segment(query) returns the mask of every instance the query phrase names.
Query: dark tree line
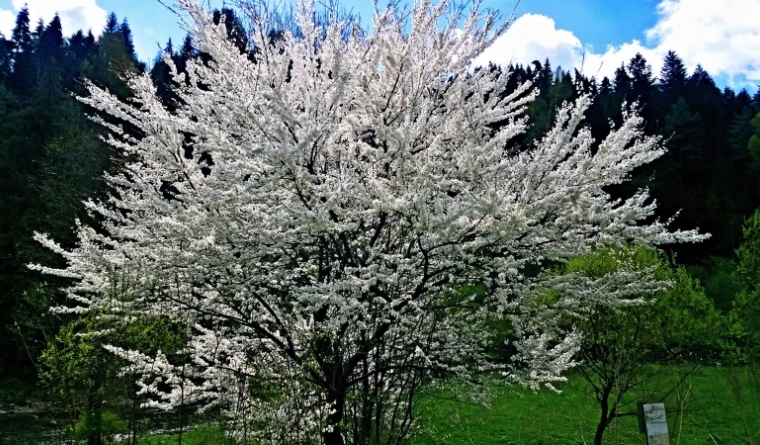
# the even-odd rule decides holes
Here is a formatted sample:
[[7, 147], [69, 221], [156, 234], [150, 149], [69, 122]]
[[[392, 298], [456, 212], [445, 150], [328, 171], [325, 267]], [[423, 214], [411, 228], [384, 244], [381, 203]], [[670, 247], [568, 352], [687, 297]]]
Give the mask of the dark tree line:
[[[72, 223], [77, 218], [87, 218], [81, 201], [106, 193], [100, 176], [120, 161], [98, 137], [100, 130], [86, 118], [87, 109], [72, 96], [86, 94], [81, 81], [87, 78], [125, 99], [130, 93], [123, 76], [143, 73], [149, 68], [137, 59], [128, 22], [111, 14], [100, 37], [81, 31], [64, 37], [59, 18], [32, 25], [26, 8], [19, 12], [13, 32], [7, 37], [0, 34], [0, 172], [0, 318], [0, 373], [7, 378], [34, 380], [39, 370], [37, 362], [42, 352], [71, 320], [48, 313], [47, 308], [63, 301], [58, 289], [63, 283], [27, 270], [27, 263], [54, 265], [60, 260], [32, 240], [33, 231], [46, 232], [64, 245], [74, 242]], [[671, 227], [685, 229], [698, 228], [713, 235], [709, 241], [694, 245], [672, 246], [679, 262], [689, 265], [720, 309], [729, 310], [739, 285], [728, 279], [734, 269], [734, 251], [741, 245], [743, 224], [760, 205], [760, 92], [721, 90], [702, 66], [689, 73], [676, 53], [668, 52], [661, 73], [655, 73], [640, 53], [616, 70], [613, 78], [593, 79], [577, 71], [554, 70], [549, 60], [502, 69], [494, 66], [481, 68], [510, 74], [509, 84], [513, 89], [526, 80], [532, 80], [539, 94], [528, 110], [531, 126], [512, 149], [528, 150], [535, 139], [549, 129], [559, 106], [584, 91], [596, 97], [586, 117], [596, 140], [603, 140], [611, 128], [609, 122], [620, 124], [624, 107], [637, 107], [646, 119], [646, 133], [662, 135], [668, 151], [661, 159], [636, 171], [632, 181], [611, 191], [622, 198], [645, 186], [658, 202], [658, 217], [665, 220], [678, 213]], [[189, 35], [179, 46], [170, 41], [149, 70], [160, 96], [171, 110], [176, 104], [167, 57], [179, 71], [184, 71], [188, 60], [207, 57], [196, 49]], [[216, 11], [214, 21], [225, 23], [229, 37], [255, 61], [255, 50], [249, 49], [245, 29], [231, 9]], [[105, 377], [96, 378], [103, 387]]]
[[87, 109], [71, 96], [83, 94], [82, 79], [87, 78], [108, 88], [122, 98], [131, 94], [121, 77], [145, 71], [145, 65], [137, 60], [128, 23], [111, 14], [106, 27], [98, 38], [83, 30], [64, 38], [59, 17], [55, 16], [49, 23], [30, 24], [29, 11], [25, 8], [18, 13], [13, 31], [9, 37], [0, 35], [0, 167], [0, 178], [0, 263], [0, 349], [4, 352], [0, 358], [0, 372], [7, 377], [34, 377], [33, 365], [45, 343], [57, 330], [62, 321], [47, 312], [49, 305], [62, 301], [57, 289], [61, 284], [27, 270], [26, 263], [35, 262], [54, 263], [58, 261], [31, 239], [33, 231], [49, 232], [64, 244], [74, 242], [72, 227], [75, 218], [86, 218], [81, 201], [104, 192], [100, 176], [115, 161], [108, 147], [98, 139], [97, 128], [86, 117]]
[[[103, 444], [108, 430], [108, 409], [116, 410], [120, 418], [129, 419], [130, 429], [134, 433], [140, 400], [133, 381], [117, 375], [118, 363], [100, 347], [100, 339], [77, 335], [98, 329], [97, 321], [50, 313], [49, 308], [64, 303], [65, 296], [59, 290], [67, 284], [28, 270], [27, 264], [34, 263], [61, 267], [60, 260], [32, 239], [34, 232], [48, 233], [65, 247], [75, 242], [74, 221], [88, 218], [82, 201], [104, 196], [107, 190], [101, 178], [104, 172], [116, 169], [122, 160], [100, 139], [101, 127], [88, 120], [88, 114], [96, 113], [74, 98], [86, 94], [83, 80], [88, 79], [124, 99], [132, 95], [124, 78], [147, 73], [148, 67], [137, 58], [129, 24], [112, 13], [99, 37], [83, 30], [64, 37], [59, 17], [55, 16], [49, 23], [31, 24], [28, 8], [23, 8], [17, 15], [15, 26], [10, 36], [0, 35], [0, 172], [0, 310], [0, 386], [7, 389], [0, 398], [0, 405], [45, 397], [69, 414], [72, 433], [89, 444]], [[144, 320], [108, 341], [133, 346], [138, 343], [148, 350], [176, 350], [179, 336], [160, 320]], [[167, 66], [158, 56], [150, 72], [168, 105], [172, 100]], [[184, 70], [186, 59], [203, 56], [193, 48], [189, 36], [178, 51], [168, 44], [166, 51], [180, 70]], [[217, 12], [216, 20], [229, 23], [228, 32], [244, 39], [243, 26], [230, 9]], [[28, 390], [38, 384], [40, 394], [13, 394], [14, 389]], [[240, 40], [241, 49], [248, 41]]]
[[[559, 105], [565, 101], [572, 100], [581, 92], [590, 92], [596, 97], [587, 119], [596, 140], [602, 140], [610, 130], [609, 122], [620, 123], [624, 106], [638, 108], [646, 121], [645, 133], [662, 136], [668, 151], [663, 157], [635, 172], [632, 181], [612, 192], [621, 196], [629, 196], [635, 189], [647, 187], [658, 204], [657, 214], [663, 220], [678, 214], [673, 223], [673, 228], [688, 229], [696, 227], [712, 234], [712, 238], [704, 243], [671, 247], [678, 255], [679, 262], [694, 266], [732, 258], [742, 239], [742, 224], [760, 205], [760, 146], [751, 145], [750, 139], [760, 140], [760, 91], [750, 94], [747, 90], [735, 91], [727, 87], [721, 90], [707, 72], [699, 65], [690, 75], [677, 54], [671, 50], [666, 56], [661, 72], [656, 76], [646, 59], [639, 54], [616, 70], [613, 78], [593, 79], [575, 71], [552, 70], [549, 59], [542, 63], [536, 61], [530, 66], [511, 66], [513, 84], [532, 78], [541, 93], [528, 110], [533, 125], [520, 143], [526, 147], [549, 128]], [[492, 66], [486, 69], [499, 70]]]

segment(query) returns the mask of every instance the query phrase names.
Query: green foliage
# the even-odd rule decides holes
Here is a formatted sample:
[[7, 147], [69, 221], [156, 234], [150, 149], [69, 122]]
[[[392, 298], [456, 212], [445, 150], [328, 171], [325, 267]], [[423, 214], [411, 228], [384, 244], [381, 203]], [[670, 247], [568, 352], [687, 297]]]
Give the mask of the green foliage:
[[691, 277], [685, 268], [672, 265], [656, 251], [637, 246], [628, 246], [621, 248], [605, 247], [586, 255], [569, 260], [562, 273], [577, 273], [596, 278], [612, 273], [622, 268], [637, 270], [650, 269], [657, 279], [671, 282], [669, 289], [656, 295], [641, 295], [645, 304], [639, 304], [610, 307], [599, 305], [594, 307], [589, 317], [577, 321], [577, 325], [587, 336], [587, 346], [595, 348], [610, 348], [624, 354], [628, 348], [642, 349], [638, 352], [628, 350], [635, 355], [641, 354], [642, 363], [656, 360], [697, 359], [694, 354], [700, 353], [704, 359], [717, 349], [717, 338], [721, 323], [720, 317], [698, 282]]
[[102, 411], [86, 411], [76, 424], [74, 428], [74, 437], [78, 440], [85, 441], [89, 441], [94, 437], [100, 438], [101, 441], [107, 441], [116, 434], [124, 429], [123, 423], [117, 414], [103, 409]]
[[6, 407], [11, 405], [22, 406], [26, 404], [31, 400], [40, 400], [45, 394], [38, 386], [28, 381], [13, 377], [0, 378], [0, 407]]
[[736, 295], [730, 314], [732, 338], [735, 346], [733, 360], [739, 363], [744, 363], [748, 362], [760, 364], [760, 208], [745, 222], [743, 231], [744, 241], [736, 252], [739, 260], [736, 273], [743, 289]]
[[743, 229], [744, 240], [740, 247], [736, 251], [739, 261], [737, 269], [737, 273], [741, 279], [743, 286], [750, 292], [755, 292], [760, 290], [760, 209], [757, 209], [745, 222]]
[[40, 275], [29, 271], [26, 264], [37, 262], [51, 265], [59, 261], [32, 240], [33, 231], [46, 232], [66, 245], [72, 242], [72, 228], [75, 218], [86, 219], [81, 201], [101, 195], [105, 188], [100, 178], [111, 163], [111, 154], [106, 145], [99, 140], [97, 131], [84, 114], [84, 108], [71, 95], [71, 91], [80, 91], [83, 73], [120, 94], [129, 94], [120, 76], [137, 74], [141, 68], [129, 49], [129, 30], [125, 23], [111, 34], [105, 33], [98, 42], [91, 34], [76, 33], [69, 39], [63, 39], [60, 21], [56, 16], [48, 25], [40, 24], [36, 32], [31, 32], [27, 8], [23, 8], [17, 18], [16, 27], [10, 40], [0, 39], [0, 166], [2, 170], [0, 204], [0, 299], [0, 349], [5, 352], [0, 358], [0, 367], [10, 375], [34, 381], [33, 365], [48, 339], [54, 338], [65, 319], [50, 315], [48, 307], [61, 303], [63, 297], [57, 289], [66, 284], [59, 280], [43, 279]]
[[[635, 410], [635, 399], [631, 399], [629, 394], [647, 387], [654, 376], [645, 372], [649, 363], [697, 363], [715, 358], [718, 350], [718, 340], [722, 319], [696, 281], [681, 267], [673, 266], [656, 251], [639, 246], [618, 247], [604, 247], [588, 254], [569, 260], [562, 272], [579, 274], [592, 278], [601, 278], [621, 270], [647, 271], [661, 281], [670, 282], [669, 288], [656, 294], [639, 295], [639, 302], [613, 305], [598, 302], [589, 309], [588, 314], [572, 321], [582, 334], [579, 356], [581, 362], [577, 371], [593, 390], [593, 395], [600, 407], [601, 412], [594, 437], [594, 445], [601, 445], [606, 430], [617, 419]], [[682, 382], [677, 381], [671, 391], [678, 389]]]
[[656, 318], [660, 324], [659, 329], [663, 334], [667, 349], [665, 359], [693, 362], [711, 361], [717, 353], [719, 345], [717, 340], [720, 336], [724, 321], [697, 281], [690, 276], [684, 267], [679, 267], [672, 271], [672, 287], [658, 297], [652, 308], [657, 312]]
[[736, 263], [733, 258], [729, 258], [710, 256], [705, 259], [701, 264], [687, 267], [687, 269], [692, 276], [700, 282], [706, 294], [713, 302], [717, 310], [724, 314], [730, 312], [735, 296], [741, 291], [742, 286], [736, 274]]
[[41, 381], [64, 407], [68, 415], [72, 435], [79, 438], [98, 438], [106, 434], [105, 428], [112, 424], [103, 420], [103, 404], [106, 393], [105, 383], [113, 370], [106, 352], [102, 347], [100, 337], [94, 335], [92, 323], [85, 319], [79, 319], [62, 326], [56, 336], [50, 341], [40, 357], [38, 363]]
[[139, 347], [144, 351], [155, 354], [159, 350], [170, 356], [177, 353], [184, 345], [182, 330], [168, 322], [165, 318], [157, 317], [137, 320], [119, 329], [103, 332], [96, 317], [76, 319], [61, 327], [57, 335], [49, 342], [39, 358], [38, 363], [41, 380], [55, 400], [68, 414], [68, 436], [83, 440], [98, 440], [126, 430], [136, 434], [138, 420], [137, 415], [142, 413], [139, 407], [144, 398], [137, 394], [133, 376], [121, 374], [120, 370], [124, 363], [116, 359], [101, 346], [106, 343], [124, 346], [131, 348]]
[[623, 247], [602, 247], [586, 255], [572, 258], [567, 262], [564, 268], [564, 274], [579, 273], [589, 277], [598, 278], [616, 271], [623, 267], [638, 269], [653, 268], [657, 279], [667, 279], [669, 275], [666, 266], [656, 251], [638, 246], [625, 246]]
[[668, 113], [665, 118], [665, 125], [663, 131], [664, 135], [668, 138], [668, 146], [669, 150], [674, 150], [676, 154], [675, 162], [682, 164], [687, 163], [699, 156], [699, 149], [704, 140], [704, 131], [701, 125], [701, 117], [697, 114], [691, 111], [689, 106], [684, 98], [679, 97], [677, 101], [671, 106]]

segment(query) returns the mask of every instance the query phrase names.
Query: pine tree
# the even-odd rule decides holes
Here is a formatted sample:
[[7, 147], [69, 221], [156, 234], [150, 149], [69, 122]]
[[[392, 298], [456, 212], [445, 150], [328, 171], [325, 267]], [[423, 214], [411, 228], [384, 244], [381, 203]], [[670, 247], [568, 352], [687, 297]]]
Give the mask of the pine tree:
[[634, 99], [646, 103], [650, 97], [654, 86], [654, 79], [652, 75], [652, 68], [641, 54], [637, 53], [629, 62], [627, 66], [627, 73], [630, 75], [631, 95]]
[[130, 49], [130, 42], [125, 41], [125, 32], [129, 29], [127, 25], [124, 31], [119, 24], [115, 13], [111, 13], [103, 33], [97, 42], [97, 49], [84, 66], [82, 74], [97, 83], [104, 86], [121, 97], [128, 97], [131, 93], [122, 79], [144, 71], [144, 65], [134, 58], [134, 54]]
[[10, 76], [12, 72], [14, 53], [14, 48], [15, 46], [12, 40], [8, 40], [0, 32], [0, 84], [5, 84]]
[[215, 10], [213, 13], [213, 20], [216, 25], [223, 23], [227, 36], [235, 45], [242, 54], [253, 48], [248, 48], [248, 35], [240, 19], [235, 13], [233, 9], [224, 7], [220, 10]]
[[110, 34], [114, 34], [119, 32], [119, 28], [118, 19], [115, 12], [111, 12], [108, 17], [106, 25], [103, 33]]
[[169, 39], [164, 49], [156, 57], [154, 61], [153, 67], [150, 72], [153, 82], [156, 86], [158, 94], [162, 101], [170, 110], [174, 110], [176, 97], [171, 90], [177, 86], [173, 81], [171, 71], [172, 67], [163, 59], [166, 57], [176, 66], [176, 61], [181, 58], [174, 51], [171, 39]]
[[62, 29], [62, 27], [59, 16], [56, 14], [49, 24], [41, 33], [38, 46], [38, 59], [43, 60], [52, 58], [58, 61], [62, 59], [64, 44]]
[[30, 17], [28, 7], [25, 5], [17, 14], [15, 26], [12, 32], [12, 40], [15, 45], [16, 52], [31, 52], [32, 44], [31, 46], [32, 38], [30, 24]]
[[613, 90], [617, 95], [626, 98], [631, 88], [631, 78], [629, 74], [626, 70], [624, 65], [621, 64], [621, 66], [615, 70], [614, 75], [612, 82]]
[[749, 155], [747, 150], [750, 138], [753, 133], [753, 128], [751, 122], [754, 115], [752, 107], [752, 101], [747, 91], [743, 89], [737, 94], [727, 110], [733, 117], [728, 131], [730, 148], [730, 152], [729, 157], [732, 162], [741, 162], [743, 167], [748, 160]]
[[119, 32], [120, 32], [125, 46], [125, 50], [127, 53], [134, 61], [138, 61], [135, 51], [131, 30], [129, 26], [126, 17], [119, 27]]
[[612, 85], [608, 77], [605, 76], [602, 80], [600, 84], [599, 93], [599, 95], [603, 95], [610, 94], [613, 90], [613, 89]]
[[30, 27], [30, 18], [28, 9], [25, 5], [16, 16], [16, 24], [12, 33], [12, 39], [14, 51], [12, 70], [9, 80], [9, 85], [12, 91], [21, 96], [27, 96], [31, 94], [33, 83], [37, 77], [34, 71], [33, 54], [33, 38]]
[[668, 51], [661, 70], [659, 78], [659, 84], [660, 88], [668, 97], [668, 101], [674, 101], [677, 97], [682, 95], [688, 78], [688, 74], [681, 58], [673, 51]]

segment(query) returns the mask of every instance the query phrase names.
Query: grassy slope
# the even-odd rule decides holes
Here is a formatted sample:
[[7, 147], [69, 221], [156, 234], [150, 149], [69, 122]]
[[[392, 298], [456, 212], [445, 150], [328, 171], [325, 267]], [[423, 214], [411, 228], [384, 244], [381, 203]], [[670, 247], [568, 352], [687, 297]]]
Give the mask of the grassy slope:
[[[518, 387], [497, 388], [497, 396], [489, 409], [475, 404], [447, 400], [444, 393], [438, 397], [429, 396], [421, 403], [418, 418], [424, 432], [408, 440], [409, 445], [498, 445], [571, 445], [592, 443], [598, 415], [598, 410], [586, 383], [577, 376], [570, 376], [569, 382], [560, 386], [561, 395], [544, 388], [537, 393]], [[701, 368], [682, 388], [665, 399], [671, 445], [760, 444], [760, 387], [752, 383], [746, 371], [733, 372], [725, 368]], [[645, 444], [645, 438], [638, 430], [638, 422], [635, 416], [620, 417], [609, 427], [605, 440], [605, 444]], [[635, 401], [641, 398], [656, 401], [658, 392], [665, 390], [678, 375], [676, 368], [667, 368], [665, 373], [657, 375], [650, 380], [647, 391], [638, 391], [631, 394], [629, 404], [622, 410], [635, 410]], [[217, 429], [197, 429], [183, 435], [183, 445], [213, 445], [226, 443]], [[144, 438], [139, 443], [154, 445], [177, 444], [177, 436]]]
[[[490, 408], [442, 400], [424, 404], [418, 420], [428, 429], [425, 433], [411, 439], [410, 445], [467, 444], [487, 445], [494, 444], [535, 445], [592, 443], [598, 416], [598, 409], [585, 382], [577, 376], [571, 376], [569, 382], [561, 386], [561, 395], [544, 389], [536, 393], [517, 387], [499, 388], [497, 397]], [[757, 382], [753, 385], [744, 369], [737, 375], [729, 370], [720, 368], [701, 368], [682, 388], [665, 399], [671, 445], [743, 444], [760, 443], [760, 411]], [[638, 431], [638, 419], [634, 416], [620, 417], [609, 427], [605, 439], [608, 444], [645, 444], [645, 436]], [[655, 377], [650, 381], [649, 390], [664, 390], [676, 375], [670, 372]], [[631, 395], [629, 404], [622, 411], [635, 411], [635, 401], [641, 399], [656, 401], [660, 398], [651, 392], [639, 391]], [[737, 378], [740, 386], [731, 385], [730, 380]]]
[[[182, 445], [228, 445], [233, 443], [228, 439], [224, 435], [220, 428], [208, 427], [210, 428], [200, 428], [189, 431], [183, 434], [182, 441]], [[179, 441], [178, 435], [160, 437], [158, 436], [139, 439], [139, 445], [176, 445]]]

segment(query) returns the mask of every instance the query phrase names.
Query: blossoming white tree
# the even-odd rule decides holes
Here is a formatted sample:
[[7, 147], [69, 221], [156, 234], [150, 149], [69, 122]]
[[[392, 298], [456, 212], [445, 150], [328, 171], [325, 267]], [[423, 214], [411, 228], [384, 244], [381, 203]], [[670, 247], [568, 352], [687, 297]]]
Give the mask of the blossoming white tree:
[[[32, 265], [41, 271], [75, 279], [68, 293], [75, 305], [65, 310], [97, 313], [121, 323], [140, 316], [164, 316], [187, 329], [186, 364], [112, 347], [146, 377], [140, 383], [157, 405], [168, 408], [180, 403], [219, 407], [232, 416], [239, 437], [297, 443], [315, 439], [326, 444], [396, 442], [408, 431], [420, 383], [442, 377], [463, 377], [495, 372], [531, 385], [560, 379], [560, 372], [573, 364], [574, 334], [559, 332], [553, 320], [564, 311], [580, 310], [590, 298], [614, 301], [661, 287], [644, 271], [622, 271], [594, 282], [572, 275], [545, 280], [525, 268], [584, 253], [594, 246], [633, 242], [647, 245], [699, 239], [695, 232], [671, 232], [651, 217], [654, 207], [644, 190], [624, 201], [612, 201], [603, 188], [624, 181], [630, 170], [663, 154], [656, 138], [642, 137], [640, 116], [629, 113], [592, 154], [590, 131], [580, 123], [591, 100], [587, 95], [560, 109], [552, 131], [528, 150], [509, 151], [506, 144], [527, 127], [522, 114], [533, 96], [529, 82], [505, 95], [507, 76], [471, 70], [470, 61], [503, 31], [490, 15], [451, 13], [447, 3], [418, 2], [407, 17], [393, 10], [375, 14], [370, 37], [335, 21], [319, 26], [308, 3], [297, 7], [297, 30], [271, 40], [261, 10], [251, 15], [253, 56], [241, 53], [194, 0], [178, 2], [191, 17], [194, 42], [209, 57], [189, 62], [187, 77], [177, 78], [178, 109], [170, 113], [161, 103], [147, 74], [130, 80], [135, 97], [126, 104], [92, 84], [85, 102], [111, 117], [100, 122], [111, 131], [108, 140], [128, 160], [120, 173], [105, 177], [114, 190], [109, 202], [88, 202], [88, 209], [102, 221], [99, 229], [79, 225], [79, 246], [67, 251], [41, 234], [38, 239], [69, 261], [63, 271]], [[511, 321], [516, 339], [514, 361], [508, 365], [493, 362], [485, 352], [484, 322], [491, 317]], [[556, 288], [560, 295], [550, 306], [534, 299], [536, 286]], [[461, 290], [476, 283], [484, 290], [476, 295]], [[115, 121], [137, 129], [128, 133]]]

